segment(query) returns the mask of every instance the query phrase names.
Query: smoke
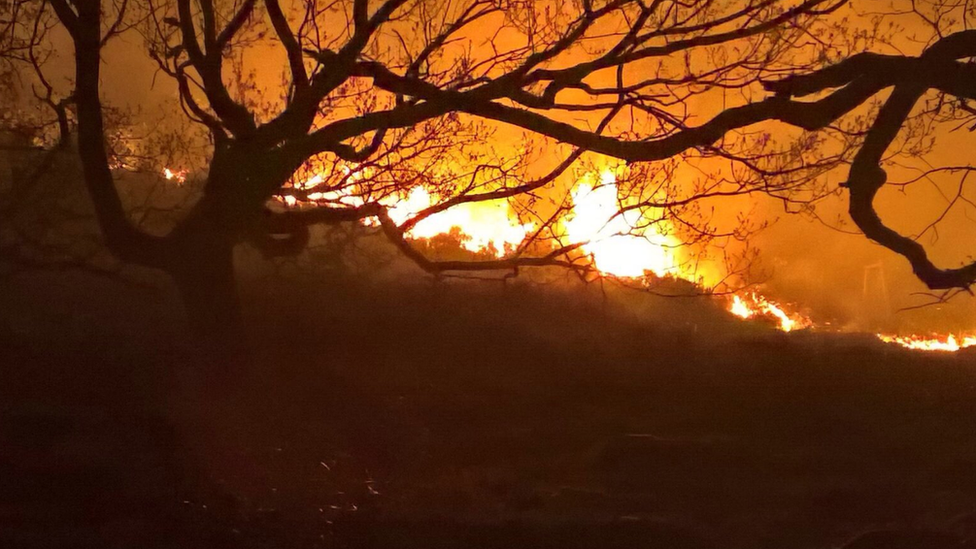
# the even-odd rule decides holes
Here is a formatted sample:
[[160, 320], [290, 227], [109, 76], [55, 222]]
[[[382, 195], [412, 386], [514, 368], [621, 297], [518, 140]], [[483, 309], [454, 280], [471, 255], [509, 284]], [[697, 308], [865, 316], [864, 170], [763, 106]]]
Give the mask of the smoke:
[[[760, 264], [766, 275], [765, 287], [772, 296], [804, 306], [817, 319], [843, 329], [877, 332], [921, 333], [933, 331], [970, 330], [976, 325], [975, 300], [967, 293], [958, 294], [945, 303], [938, 302], [940, 295], [929, 290], [916, 278], [905, 259], [855, 233], [846, 218], [844, 197], [833, 197], [818, 207], [819, 219], [806, 215], [777, 212], [775, 204], [765, 204], [764, 215], [776, 221], [756, 238], [755, 242], [761, 251]], [[950, 257], [961, 257], [972, 238], [959, 238], [973, 227], [965, 216], [952, 216], [943, 223], [942, 232], [945, 236], [932, 247], [943, 266], [955, 266]], [[912, 219], [911, 209], [938, 202], [934, 197], [924, 201], [896, 195], [882, 211], [893, 219]], [[894, 211], [899, 206], [904, 210], [900, 215]]]

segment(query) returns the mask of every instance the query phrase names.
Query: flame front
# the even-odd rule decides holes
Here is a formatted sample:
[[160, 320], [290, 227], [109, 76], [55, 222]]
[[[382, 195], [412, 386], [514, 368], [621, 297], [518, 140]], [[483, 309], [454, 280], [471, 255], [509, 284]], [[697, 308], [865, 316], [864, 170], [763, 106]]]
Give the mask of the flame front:
[[[461, 241], [461, 246], [471, 252], [491, 251], [498, 257], [503, 256], [507, 249], [515, 248], [524, 241], [533, 225], [529, 224], [523, 225], [512, 219], [508, 202], [502, 199], [488, 202], [462, 204], [430, 216], [417, 223], [406, 235], [411, 238], [429, 238], [442, 234], [447, 234], [456, 226], [466, 238]], [[391, 219], [399, 225], [436, 203], [427, 190], [420, 187], [412, 189], [406, 199], [393, 203], [388, 212]]]
[[[605, 274], [629, 278], [643, 278], [649, 272], [660, 277], [668, 276], [692, 280], [692, 275], [684, 271], [676, 253], [682, 242], [674, 236], [647, 229], [637, 230], [641, 215], [636, 209], [620, 214], [615, 174], [609, 168], [601, 173], [597, 184], [584, 180], [572, 192], [573, 205], [571, 214], [563, 226], [570, 244], [580, 244], [583, 251], [591, 256], [596, 269]], [[490, 252], [499, 257], [522, 243], [533, 228], [531, 224], [521, 224], [513, 217], [509, 203], [505, 199], [487, 202], [465, 203], [432, 215], [418, 222], [406, 235], [410, 238], [428, 238], [449, 233], [456, 228], [465, 237], [459, 245], [471, 252]], [[773, 321], [778, 329], [785, 332], [816, 326], [809, 318], [761, 295], [750, 292], [735, 294], [729, 302], [728, 312], [741, 319], [765, 318]], [[883, 342], [918, 351], [953, 352], [976, 346], [976, 335], [959, 335], [953, 334], [926, 336], [914, 335], [902, 336], [878, 333], [877, 337]], [[380, 200], [395, 223], [401, 225], [437, 202], [427, 189], [416, 187], [405, 196], [392, 195]], [[364, 199], [348, 191], [310, 192], [306, 200], [312, 203], [340, 204], [352, 207], [363, 205]], [[166, 168], [160, 174], [167, 180], [182, 184], [188, 175], [186, 171]], [[295, 184], [295, 189], [310, 190], [325, 180], [320, 174]], [[277, 197], [286, 207], [298, 207], [304, 202], [288, 194]], [[376, 219], [366, 219], [363, 223], [376, 224]]]
[[[522, 224], [512, 218], [510, 204], [504, 200], [464, 203], [429, 216], [420, 221], [407, 232], [406, 237], [414, 239], [428, 239], [441, 234], [448, 234], [456, 227], [464, 237], [460, 243], [463, 248], [472, 252], [491, 252], [498, 257], [522, 243], [533, 228], [531, 224]], [[392, 194], [380, 199], [379, 203], [387, 207], [387, 213], [396, 225], [401, 225], [438, 202], [424, 187], [415, 187], [404, 196]], [[307, 195], [308, 201], [337, 204], [353, 207], [364, 205], [364, 200], [353, 192], [352, 187], [341, 191], [313, 192]], [[324, 181], [324, 176], [316, 175], [307, 180], [296, 182], [294, 187], [300, 190], [313, 189]], [[292, 195], [283, 195], [280, 200], [288, 207], [295, 207], [300, 202]], [[346, 172], [355, 180], [365, 176], [360, 172], [355, 172], [347, 168]], [[375, 226], [379, 220], [367, 218], [363, 223]]]
[[660, 277], [667, 276], [681, 276], [680, 265], [673, 252], [680, 244], [677, 238], [655, 232], [635, 230], [640, 214], [636, 209], [620, 215], [614, 173], [606, 169], [601, 175], [601, 183], [597, 187], [583, 182], [572, 192], [573, 204], [572, 217], [564, 224], [571, 244], [583, 244], [582, 249], [592, 256], [595, 267], [601, 272], [621, 277], [639, 278], [649, 271]]
[[957, 336], [953, 333], [946, 336], [927, 337], [916, 335], [900, 336], [885, 334], [877, 334], [878, 339], [886, 343], [890, 343], [899, 345], [908, 349], [926, 351], [955, 352], [968, 347], [976, 346], [976, 336], [971, 335], [967, 336]]
[[776, 321], [779, 329], [785, 332], [789, 332], [798, 329], [812, 327], [813, 323], [807, 317], [795, 312], [789, 313], [780, 305], [754, 293], [743, 296], [734, 294], [728, 310], [734, 315], [743, 319], [761, 318], [765, 317]]

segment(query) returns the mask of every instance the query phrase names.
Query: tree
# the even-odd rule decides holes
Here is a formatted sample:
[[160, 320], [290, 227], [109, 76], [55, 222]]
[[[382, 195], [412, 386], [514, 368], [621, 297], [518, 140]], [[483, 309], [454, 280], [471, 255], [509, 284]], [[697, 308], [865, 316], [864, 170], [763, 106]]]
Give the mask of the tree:
[[[849, 211], [851, 218], [865, 236], [906, 258], [916, 276], [932, 290], [966, 290], [976, 282], [976, 262], [953, 268], [941, 268], [935, 265], [925, 247], [915, 238], [901, 234], [882, 221], [874, 205], [875, 197], [889, 181], [884, 166], [900, 133], [904, 133], [914, 117], [924, 116], [957, 123], [971, 121], [974, 112], [967, 102], [976, 98], [976, 75], [971, 60], [976, 54], [976, 31], [968, 29], [967, 17], [972, 9], [968, 2], [953, 4], [935, 2], [914, 4], [908, 13], [918, 17], [931, 28], [922, 52], [919, 56], [889, 55], [867, 52], [855, 55], [820, 70], [767, 84], [767, 88], [783, 99], [807, 96], [833, 89], [829, 98], [848, 96], [872, 96], [884, 90], [891, 90], [878, 113], [869, 123], [852, 159], [847, 180], [843, 185], [849, 192]], [[964, 198], [962, 192], [971, 167], [964, 165], [928, 170], [925, 175], [941, 171], [962, 172], [963, 176], [957, 194], [949, 200], [949, 209]], [[930, 102], [919, 109], [919, 104], [930, 90], [936, 92]], [[828, 110], [824, 116], [835, 116]]]
[[[281, 1], [277, 0], [155, 0], [134, 7], [125, 0], [47, 0], [40, 12], [49, 5], [74, 44], [74, 89], [70, 96], [77, 114], [78, 153], [106, 246], [123, 260], [163, 270], [173, 277], [197, 330], [224, 339], [240, 323], [231, 252], [246, 239], [273, 253], [302, 249], [309, 225], [376, 218], [386, 236], [408, 257], [428, 271], [510, 269], [547, 264], [578, 268], [578, 243], [565, 243], [551, 227], [565, 211], [558, 199], [545, 215], [533, 210], [539, 193], [587, 155], [603, 155], [627, 162], [634, 175], [620, 210], [639, 209], [650, 223], [672, 218], [700, 239], [717, 236], [696, 206], [703, 201], [761, 192], [802, 207], [831, 192], [821, 176], [852, 161], [848, 184], [852, 218], [867, 236], [908, 257], [920, 278], [934, 288], [969, 286], [976, 276], [976, 267], [941, 271], [930, 264], [920, 246], [884, 227], [872, 208], [872, 198], [884, 181], [877, 163], [921, 92], [930, 87], [968, 99], [967, 31], [937, 41], [919, 58], [855, 54], [885, 38], [877, 26], [855, 32], [838, 14], [847, 0], [748, 0], [741, 2], [645, 0], [489, 0]], [[106, 136], [100, 74], [103, 48], [113, 36], [127, 32], [140, 32], [157, 67], [177, 84], [184, 116], [206, 128], [212, 145], [202, 196], [168, 234], [149, 234], [134, 227], [116, 190]], [[522, 197], [541, 228], [529, 240], [550, 239], [545, 247], [523, 245], [503, 258], [473, 261], [436, 261], [425, 256], [403, 235], [421, 219], [463, 203]], [[440, 201], [398, 224], [390, 217], [385, 200], [418, 185], [437, 188]], [[531, 143], [496, 151], [492, 135], [511, 127], [563, 154], [541, 174], [528, 169], [539, 156]], [[268, 74], [252, 74], [243, 52], [265, 56], [281, 51], [284, 69], [276, 95], [268, 97]], [[275, 195], [308, 196], [317, 192], [320, 207], [284, 212], [268, 206]], [[677, 162], [709, 170], [720, 162], [731, 164], [688, 184], [667, 176]], [[895, 89], [860, 140], [871, 100], [891, 86]], [[768, 131], [752, 129], [761, 122], [778, 122], [801, 129], [773, 138]]]

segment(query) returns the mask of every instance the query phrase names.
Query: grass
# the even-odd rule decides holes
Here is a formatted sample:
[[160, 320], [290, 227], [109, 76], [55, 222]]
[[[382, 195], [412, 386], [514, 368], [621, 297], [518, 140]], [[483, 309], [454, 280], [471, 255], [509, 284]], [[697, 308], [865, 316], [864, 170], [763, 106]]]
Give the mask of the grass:
[[[5, 315], [0, 334], [0, 545], [7, 547], [730, 547], [838, 547], [868, 532], [891, 532], [910, 547], [948, 547], [976, 537], [976, 362], [972, 353], [922, 355], [887, 347], [866, 336], [771, 332], [768, 327], [734, 321], [707, 301], [657, 298], [615, 289], [454, 284], [340, 282], [312, 287], [280, 284], [250, 288], [248, 301], [250, 355], [230, 369], [209, 368], [181, 344], [179, 319], [168, 296], [102, 287], [85, 289], [35, 280], [0, 298]], [[78, 311], [89, 311], [89, 323], [67, 318]], [[876, 533], [852, 543], [868, 547]]]

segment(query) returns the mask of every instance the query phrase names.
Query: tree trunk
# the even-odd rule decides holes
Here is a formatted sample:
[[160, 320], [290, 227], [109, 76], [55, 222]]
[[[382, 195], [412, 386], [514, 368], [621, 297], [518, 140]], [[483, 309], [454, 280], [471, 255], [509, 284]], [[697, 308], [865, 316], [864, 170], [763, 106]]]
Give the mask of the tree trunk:
[[262, 164], [253, 162], [261, 154], [236, 142], [220, 144], [215, 150], [203, 196], [169, 239], [173, 246], [167, 270], [174, 278], [182, 297], [192, 337], [204, 355], [237, 360], [244, 357], [245, 342], [241, 308], [233, 265], [233, 248], [258, 220], [267, 194], [263, 189], [272, 185], [260, 185]]
[[180, 247], [173, 266], [169, 269], [182, 299], [194, 350], [201, 352], [204, 358], [217, 360], [234, 359], [244, 351], [242, 314], [233, 264], [233, 244], [231, 240], [207, 234], [196, 236], [185, 245]]

